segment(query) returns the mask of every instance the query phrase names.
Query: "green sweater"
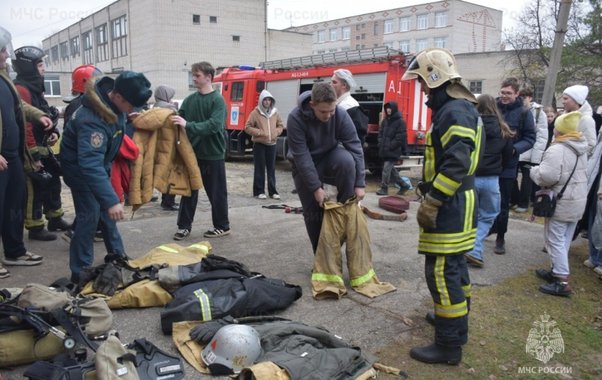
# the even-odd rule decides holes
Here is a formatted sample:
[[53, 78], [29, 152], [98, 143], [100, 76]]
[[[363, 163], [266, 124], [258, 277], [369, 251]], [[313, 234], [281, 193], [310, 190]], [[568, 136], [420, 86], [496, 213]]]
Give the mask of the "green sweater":
[[185, 98], [179, 110], [179, 114], [187, 121], [186, 128], [187, 135], [190, 141], [196, 156], [200, 160], [224, 160], [226, 150], [225, 129], [226, 106], [223, 97], [216, 91], [207, 94], [203, 94], [196, 92]]

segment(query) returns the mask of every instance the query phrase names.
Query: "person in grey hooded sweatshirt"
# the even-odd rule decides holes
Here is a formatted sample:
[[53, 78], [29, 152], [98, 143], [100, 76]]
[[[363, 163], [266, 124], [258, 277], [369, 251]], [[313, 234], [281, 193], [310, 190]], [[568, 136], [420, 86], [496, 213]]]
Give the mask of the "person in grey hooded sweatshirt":
[[[175, 94], [175, 89], [166, 85], [160, 85], [156, 87], [154, 94], [155, 100], [153, 107], [164, 108], [170, 109], [177, 112], [177, 104], [172, 101]], [[180, 205], [175, 202], [175, 195], [171, 194], [162, 194], [161, 204], [161, 208], [168, 211], [178, 211]]]
[[276, 186], [275, 168], [276, 154], [276, 143], [277, 139], [282, 133], [284, 129], [284, 125], [280, 116], [275, 106], [275, 100], [269, 91], [264, 89], [259, 96], [259, 102], [257, 106], [250, 114], [245, 125], [245, 132], [250, 135], [253, 142], [254, 171], [253, 192], [253, 196], [262, 199], [267, 199], [265, 192], [265, 175], [267, 170], [268, 193], [271, 198], [276, 199], [280, 199]]

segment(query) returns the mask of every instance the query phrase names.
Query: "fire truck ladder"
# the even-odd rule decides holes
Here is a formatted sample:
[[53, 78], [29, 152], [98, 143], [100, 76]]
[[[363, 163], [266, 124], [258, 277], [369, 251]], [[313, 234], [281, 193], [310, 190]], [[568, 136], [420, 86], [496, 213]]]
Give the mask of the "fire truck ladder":
[[394, 56], [403, 56], [403, 53], [397, 50], [391, 49], [385, 46], [380, 47], [343, 51], [291, 58], [278, 60], [268, 61], [260, 63], [260, 68], [265, 69], [296, 69], [309, 67], [322, 66], [337, 64], [346, 64], [355, 62], [370, 61], [374, 62], [387, 60]]

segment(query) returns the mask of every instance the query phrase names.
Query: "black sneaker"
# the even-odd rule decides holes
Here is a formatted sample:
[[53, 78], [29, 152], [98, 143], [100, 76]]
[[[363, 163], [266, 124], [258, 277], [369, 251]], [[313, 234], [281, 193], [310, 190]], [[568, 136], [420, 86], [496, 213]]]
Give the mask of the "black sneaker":
[[552, 274], [552, 272], [545, 269], [536, 269], [535, 272], [536, 276], [541, 279], [549, 283], [552, 283], [556, 281], [556, 277]]
[[187, 238], [190, 234], [190, 230], [188, 229], [178, 229], [176, 233], [174, 234], [173, 239], [176, 240], [182, 240]]
[[541, 285], [539, 288], [540, 292], [551, 295], [558, 296], [568, 297], [572, 294], [572, 290], [567, 282], [556, 279], [555, 281], [547, 284]]
[[104, 240], [104, 239], [103, 235], [102, 230], [98, 230], [95, 232], [94, 241], [95, 242], [103, 242]]
[[214, 230], [209, 230], [204, 233], [204, 237], [211, 238], [215, 238], [224, 236], [230, 234], [230, 229], [224, 230], [216, 228], [212, 229]]

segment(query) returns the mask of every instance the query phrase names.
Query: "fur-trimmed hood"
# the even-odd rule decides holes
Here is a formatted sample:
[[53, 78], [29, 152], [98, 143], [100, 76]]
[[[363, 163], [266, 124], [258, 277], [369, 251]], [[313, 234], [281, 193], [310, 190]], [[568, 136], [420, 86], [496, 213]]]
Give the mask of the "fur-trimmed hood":
[[82, 100], [82, 104], [91, 109], [108, 124], [115, 124], [118, 120], [118, 113], [121, 113], [110, 100], [108, 95], [114, 86], [114, 79], [108, 77], [104, 77], [95, 82], [89, 81], [87, 85], [85, 94]]

